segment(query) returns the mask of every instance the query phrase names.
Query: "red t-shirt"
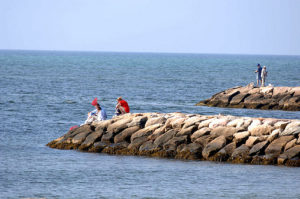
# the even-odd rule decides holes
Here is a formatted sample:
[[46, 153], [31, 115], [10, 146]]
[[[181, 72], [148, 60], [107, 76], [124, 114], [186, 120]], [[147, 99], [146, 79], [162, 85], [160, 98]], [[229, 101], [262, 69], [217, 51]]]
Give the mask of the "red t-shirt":
[[121, 100], [120, 102], [119, 100], [120, 105], [124, 108], [126, 113], [129, 113], [130, 111], [130, 109], [127, 102], [125, 100]]

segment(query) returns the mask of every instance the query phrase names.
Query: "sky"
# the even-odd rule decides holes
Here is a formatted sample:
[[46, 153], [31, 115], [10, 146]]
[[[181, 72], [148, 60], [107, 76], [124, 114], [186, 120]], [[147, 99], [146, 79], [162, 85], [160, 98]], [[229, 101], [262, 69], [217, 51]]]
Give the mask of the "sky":
[[243, 54], [300, 55], [300, 0], [0, 0], [0, 49], [45, 50], [90, 51], [136, 52], [159, 52], [192, 53]]

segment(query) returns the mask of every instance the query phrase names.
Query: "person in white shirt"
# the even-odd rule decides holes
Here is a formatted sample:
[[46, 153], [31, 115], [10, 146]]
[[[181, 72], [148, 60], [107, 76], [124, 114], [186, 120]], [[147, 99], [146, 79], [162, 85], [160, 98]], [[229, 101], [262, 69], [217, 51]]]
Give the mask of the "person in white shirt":
[[97, 98], [95, 98], [92, 103], [93, 107], [94, 105], [96, 109], [88, 113], [88, 115], [87, 119], [84, 124], [90, 124], [94, 121], [102, 121], [107, 119], [107, 115], [105, 109], [101, 107], [97, 101]]
[[261, 73], [262, 85], [263, 88], [265, 86], [266, 76], [267, 78], [267, 73], [268, 73], [266, 69], [266, 65], [265, 67], [264, 65]]

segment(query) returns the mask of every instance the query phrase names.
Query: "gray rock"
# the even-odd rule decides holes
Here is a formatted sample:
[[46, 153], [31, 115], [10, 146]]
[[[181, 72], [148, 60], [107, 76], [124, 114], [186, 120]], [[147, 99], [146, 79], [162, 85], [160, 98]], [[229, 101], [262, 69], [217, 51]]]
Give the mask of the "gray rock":
[[160, 147], [164, 145], [166, 143], [177, 134], [178, 131], [177, 131], [173, 129], [172, 129], [161, 135], [157, 138], [156, 138], [154, 142], [155, 146]]
[[285, 131], [284, 130], [286, 127], [290, 122], [286, 121], [278, 121], [278, 122], [274, 124], [274, 126], [276, 129], [280, 129], [281, 131]]
[[285, 129], [282, 133], [280, 133], [281, 136], [285, 135], [289, 135], [298, 134], [300, 133], [300, 122], [298, 121], [296, 122], [292, 122], [287, 125]]
[[218, 151], [226, 145], [226, 138], [224, 136], [220, 136], [218, 137], [213, 140], [208, 144], [205, 147], [202, 152], [202, 156], [207, 159], [212, 155]]
[[284, 152], [284, 153], [279, 156], [278, 160], [278, 164], [283, 164], [286, 160], [291, 159], [298, 156], [299, 158], [300, 152], [300, 145], [297, 145], [295, 146]]
[[148, 141], [144, 143], [140, 146], [139, 151], [143, 152], [146, 151], [151, 151], [155, 149], [156, 148], [153, 142], [154, 141], [149, 141], [151, 140]]
[[230, 102], [231, 105], [237, 105], [241, 103], [245, 100], [246, 96], [247, 97], [251, 95], [248, 93], [239, 93], [238, 95], [234, 96]]
[[198, 138], [202, 136], [207, 135], [210, 133], [211, 129], [207, 127], [204, 127], [200, 129], [193, 133], [191, 137], [192, 142], [193, 142]]
[[81, 144], [91, 132], [92, 131], [88, 131], [86, 132], [82, 132], [78, 134], [74, 137], [73, 136], [72, 143], [75, 144]]
[[129, 144], [128, 149], [132, 150], [133, 149], [137, 149], [135, 150], [139, 149], [140, 146], [144, 143], [148, 141], [147, 137], [145, 136], [141, 137], [139, 137], [135, 139]]
[[95, 131], [97, 131], [106, 130], [108, 126], [112, 123], [112, 120], [106, 120], [102, 121], [98, 121], [92, 124], [95, 126]]
[[177, 118], [173, 120], [172, 121], [170, 124], [173, 129], [177, 129], [175, 128], [181, 129], [184, 124], [184, 121], [187, 119], [185, 118]]
[[283, 150], [284, 146], [290, 141], [295, 138], [293, 137], [295, 136], [282, 136], [277, 139], [276, 139], [271, 143], [269, 145], [265, 151], [265, 154], [269, 157], [274, 157], [279, 156], [279, 155]]
[[259, 142], [259, 138], [256, 136], [250, 136], [246, 142], [246, 146], [251, 147], [258, 142]]
[[133, 120], [130, 118], [126, 118], [124, 119], [118, 120], [117, 122], [113, 123], [112, 124], [108, 126], [107, 131], [107, 132], [112, 133], [117, 133], [121, 131], [126, 128], [127, 128], [128, 123], [129, 123]]
[[226, 156], [227, 158], [230, 157], [236, 148], [236, 143], [234, 142], [232, 142], [228, 144], [217, 153], [220, 153]]
[[100, 141], [98, 142], [96, 142], [94, 143], [92, 148], [90, 149], [89, 150], [89, 151], [94, 152], [101, 152], [104, 148], [108, 146], [108, 144], [106, 143], [104, 143]]
[[296, 144], [297, 138], [294, 139], [288, 142], [285, 146], [284, 151], [285, 151], [291, 148]]
[[235, 142], [238, 143], [245, 141], [249, 136], [251, 134], [247, 131], [245, 131], [236, 133], [234, 135], [233, 134]]
[[152, 134], [148, 136], [148, 140], [153, 140], [153, 141], [161, 135], [164, 134], [166, 129], [164, 125], [163, 127], [161, 127], [155, 130]]
[[108, 132], [104, 133], [101, 139], [102, 142], [111, 143], [113, 142], [114, 134], [113, 132]]
[[267, 141], [262, 141], [264, 142], [260, 142], [254, 145], [249, 152], [249, 155], [253, 155], [258, 154], [266, 148], [269, 142]]
[[205, 120], [201, 122], [198, 126], [198, 129], [200, 129], [204, 127], [209, 127], [209, 125], [214, 119], [215, 121], [215, 118], [212, 118]]
[[167, 143], [163, 145], [163, 149], [166, 150], [174, 150], [174, 151], [176, 150], [178, 145], [185, 143], [187, 143], [187, 136], [183, 136], [179, 137], [174, 137], [167, 142]]
[[237, 129], [232, 127], [219, 127], [212, 129], [212, 130], [210, 134], [211, 136], [216, 138], [217, 137], [221, 136], [221, 135], [225, 137], [228, 140], [232, 140], [233, 138], [233, 136], [236, 132], [237, 134]]
[[271, 142], [279, 136], [280, 130], [281, 129], [277, 129], [273, 130], [271, 134], [270, 134], [267, 139], [270, 143]]
[[164, 117], [157, 117], [153, 118], [149, 118], [146, 123], [145, 126], [146, 127], [159, 124], [163, 124], [165, 123], [167, 119]]
[[234, 151], [231, 156], [233, 160], [234, 159], [240, 157], [244, 157], [248, 155], [249, 149], [249, 147], [244, 144], [242, 145], [234, 150]]
[[183, 128], [187, 128], [196, 124], [196, 123], [200, 123], [202, 121], [206, 120], [206, 117], [203, 117], [195, 116], [193, 117], [192, 117], [188, 119], [185, 120]]
[[259, 125], [255, 127], [251, 128], [251, 130], [249, 130], [250, 134], [253, 136], [259, 136], [266, 135], [270, 135], [274, 129], [275, 128], [269, 125], [265, 125], [265, 124], [263, 125]]
[[139, 129], [140, 131], [140, 127], [138, 126], [132, 126], [134, 127], [130, 127], [126, 129], [125, 129], [114, 137], [114, 143], [117, 143], [125, 141], [130, 141], [130, 139], [131, 135], [138, 131]]
[[191, 135], [196, 129], [197, 131], [197, 127], [195, 124], [194, 126], [190, 126], [186, 128], [182, 128], [177, 134], [176, 136], [178, 136]]
[[94, 144], [94, 142], [100, 139], [101, 139], [101, 137], [103, 133], [103, 131], [97, 131], [93, 132], [87, 136], [85, 140], [81, 145], [83, 145], [87, 147], [92, 146], [90, 145]]
[[183, 147], [180, 151], [177, 156], [178, 157], [185, 159], [191, 159], [195, 160], [196, 159], [200, 159], [202, 156], [202, 146], [200, 144], [196, 143], [191, 143], [189, 144], [183, 145]]
[[147, 136], [151, 135], [154, 131], [160, 127], [161, 127], [161, 124], [156, 124], [149, 126], [139, 130], [133, 134], [132, 134], [131, 138], [131, 142], [135, 139], [139, 137], [146, 136]]
[[91, 131], [91, 126], [87, 124], [85, 125], [79, 126], [79, 127], [72, 130], [71, 130], [62, 137], [64, 138], [59, 141], [62, 142], [68, 139], [68, 138], [72, 138], [76, 136], [78, 134], [85, 132], [91, 132], [92, 130]]
[[141, 128], [144, 128], [146, 121], [147, 123], [148, 117], [146, 116], [139, 116], [134, 118], [133, 119], [129, 124], [128, 122], [127, 126], [128, 128], [133, 127], [139, 126], [137, 127]]

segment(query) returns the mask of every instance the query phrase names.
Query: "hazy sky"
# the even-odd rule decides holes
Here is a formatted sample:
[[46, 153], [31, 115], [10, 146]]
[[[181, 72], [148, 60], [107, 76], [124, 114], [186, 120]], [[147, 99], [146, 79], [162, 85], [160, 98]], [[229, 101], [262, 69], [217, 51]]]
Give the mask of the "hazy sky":
[[277, 54], [300, 55], [300, 0], [173, 0], [0, 0], [0, 49], [65, 50], [100, 51], [161, 52], [212, 53], [263, 54]]

